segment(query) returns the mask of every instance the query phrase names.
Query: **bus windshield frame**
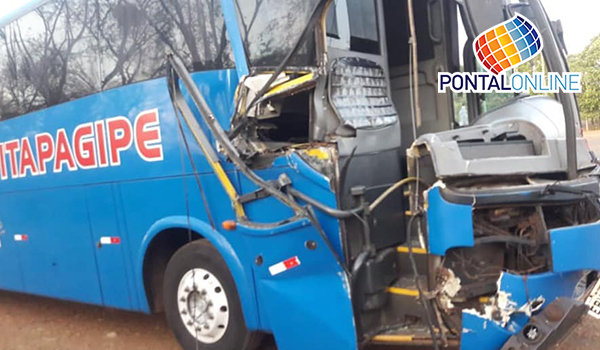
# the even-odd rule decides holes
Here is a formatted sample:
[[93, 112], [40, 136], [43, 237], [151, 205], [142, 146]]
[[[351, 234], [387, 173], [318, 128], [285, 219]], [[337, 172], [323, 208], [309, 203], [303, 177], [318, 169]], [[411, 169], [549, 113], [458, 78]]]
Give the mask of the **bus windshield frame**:
[[[288, 2], [273, 0], [233, 0], [240, 33], [247, 61], [250, 68], [271, 68], [276, 67], [281, 63], [297, 41], [309, 21], [315, 7], [320, 0], [300, 0]], [[289, 67], [307, 67], [316, 66], [316, 42], [313, 34], [301, 47], [289, 63]]]

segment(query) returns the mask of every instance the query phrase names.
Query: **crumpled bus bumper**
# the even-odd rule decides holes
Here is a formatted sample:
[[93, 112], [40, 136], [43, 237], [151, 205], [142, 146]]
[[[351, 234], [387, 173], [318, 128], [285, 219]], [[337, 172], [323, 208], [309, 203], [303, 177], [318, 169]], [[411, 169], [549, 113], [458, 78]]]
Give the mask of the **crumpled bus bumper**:
[[[507, 302], [512, 305], [508, 322], [504, 323], [474, 311], [464, 310], [463, 315], [461, 350], [499, 350], [518, 349], [522, 350], [547, 349], [563, 339], [578, 323], [588, 310], [582, 299], [586, 295], [584, 287], [580, 282], [587, 274], [583, 271], [600, 270], [600, 254], [596, 251], [600, 245], [600, 222], [592, 224], [563, 228], [550, 231], [553, 272], [536, 275], [520, 276], [504, 273], [498, 281], [498, 294], [508, 298]], [[542, 307], [532, 313], [530, 305], [536, 300], [543, 302]]]
[[[548, 230], [549, 245], [550, 271], [536, 274], [513, 274], [504, 272], [497, 281], [497, 289], [494, 303], [485, 304], [480, 309], [462, 309], [462, 319], [461, 350], [473, 350], [544, 349], [560, 341], [578, 322], [588, 309], [584, 302], [589, 272], [600, 270], [600, 221], [588, 224]], [[475, 248], [473, 225], [473, 210], [482, 200], [493, 201], [495, 205], [502, 205], [505, 196], [511, 203], [528, 200], [544, 203], [544, 199], [538, 197], [539, 190], [529, 191], [498, 192], [491, 195], [479, 195], [468, 201], [451, 199], [442, 183], [428, 191], [428, 200], [427, 218], [429, 233], [428, 248], [433, 255], [444, 256], [453, 248]], [[578, 186], [598, 186], [597, 182], [584, 179], [574, 183]]]
[[566, 298], [559, 298], [547, 306], [542, 313], [531, 318], [526, 326], [519, 332], [511, 337], [504, 345], [501, 350], [520, 349], [524, 350], [545, 349], [549, 349], [567, 336], [579, 322], [588, 309], [586, 305], [580, 301]]
[[[505, 295], [510, 303], [514, 303], [513, 313], [509, 317], [509, 321], [504, 324], [500, 321], [474, 311], [464, 310], [463, 315], [461, 350], [494, 350], [515, 348], [523, 350], [530, 349], [543, 349], [554, 344], [562, 339], [588, 310], [587, 306], [577, 297], [576, 287], [584, 273], [577, 273], [564, 274], [548, 273], [535, 276], [519, 276], [504, 274], [499, 281], [500, 288], [498, 293]], [[528, 312], [529, 305], [535, 300], [541, 300], [544, 304], [540, 309], [533, 313]], [[510, 312], [505, 310], [500, 312]]]

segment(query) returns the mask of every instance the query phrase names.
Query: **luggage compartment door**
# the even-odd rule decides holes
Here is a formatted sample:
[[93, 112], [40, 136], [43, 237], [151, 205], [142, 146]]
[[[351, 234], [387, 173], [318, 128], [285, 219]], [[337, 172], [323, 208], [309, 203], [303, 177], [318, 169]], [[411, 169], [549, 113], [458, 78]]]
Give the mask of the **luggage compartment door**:
[[29, 293], [93, 304], [101, 304], [101, 296], [87, 211], [82, 188], [61, 188], [57, 189], [23, 192], [3, 195], [2, 206], [3, 224], [6, 231], [2, 238], [12, 237], [22, 271], [23, 291]]
[[86, 204], [88, 209], [98, 271], [102, 291], [103, 305], [123, 309], [132, 309], [131, 295], [128, 286], [128, 281], [125, 248], [126, 238], [120, 225], [119, 220], [113, 185], [90, 186], [86, 191]]

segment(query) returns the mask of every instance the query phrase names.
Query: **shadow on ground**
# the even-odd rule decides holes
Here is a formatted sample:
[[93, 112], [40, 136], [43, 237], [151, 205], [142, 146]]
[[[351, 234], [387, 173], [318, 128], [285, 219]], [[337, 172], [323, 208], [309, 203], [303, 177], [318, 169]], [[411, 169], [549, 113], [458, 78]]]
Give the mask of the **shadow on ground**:
[[[1, 350], [180, 350], [162, 315], [146, 315], [69, 302], [7, 292], [0, 292], [0, 344]], [[559, 349], [571, 350], [600, 349], [600, 322], [589, 318], [569, 338]], [[276, 350], [272, 338], [266, 338], [260, 350]], [[373, 347], [368, 350], [396, 350], [407, 349], [406, 347]]]

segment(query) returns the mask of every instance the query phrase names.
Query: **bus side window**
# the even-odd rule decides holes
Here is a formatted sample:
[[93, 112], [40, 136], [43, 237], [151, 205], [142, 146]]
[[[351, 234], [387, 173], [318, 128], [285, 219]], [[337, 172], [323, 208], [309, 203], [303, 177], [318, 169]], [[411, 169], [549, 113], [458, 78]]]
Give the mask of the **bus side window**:
[[11, 89], [17, 80], [15, 71], [10, 67], [8, 62], [9, 56], [6, 47], [4, 43], [5, 31], [0, 31], [0, 110], [0, 119], [6, 119], [20, 114], [20, 110], [18, 98], [15, 94], [11, 93]]
[[166, 54], [173, 52], [180, 56], [192, 71], [234, 68], [231, 48], [225, 27], [219, 1], [199, 0], [176, 0], [172, 1], [148, 0], [144, 2], [143, 6], [138, 3], [118, 0], [99, 0], [99, 23], [95, 32], [99, 42], [102, 71], [101, 88], [104, 90], [154, 78], [164, 76], [166, 72]]
[[0, 118], [5, 119], [52, 106], [94, 93], [99, 91], [97, 47], [95, 39], [90, 30], [95, 20], [94, 0], [79, 0], [75, 1], [53, 0], [36, 10], [9, 24], [0, 30]]
[[360, 52], [378, 55], [380, 54], [379, 31], [379, 26], [377, 22], [377, 8], [375, 0], [348, 0], [347, 4], [348, 8], [350, 27], [350, 50]]
[[203, 0], [176, 0], [165, 2], [158, 0], [148, 0], [137, 2], [118, 0], [51, 0], [43, 6], [0, 29], [0, 119], [6, 119], [49, 107], [109, 89], [164, 76], [167, 64], [166, 55], [171, 52], [178, 54], [193, 71], [233, 68], [234, 64], [219, 1]]

